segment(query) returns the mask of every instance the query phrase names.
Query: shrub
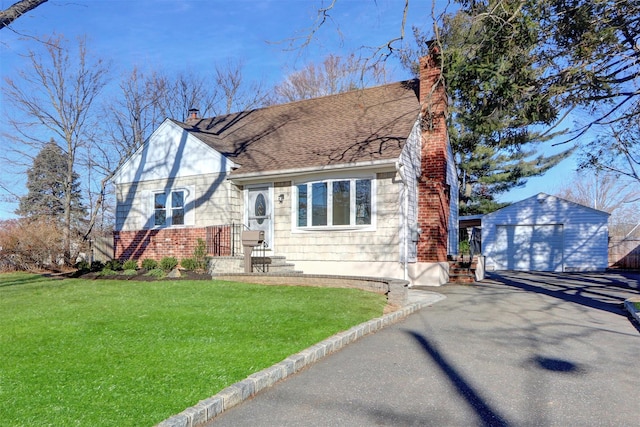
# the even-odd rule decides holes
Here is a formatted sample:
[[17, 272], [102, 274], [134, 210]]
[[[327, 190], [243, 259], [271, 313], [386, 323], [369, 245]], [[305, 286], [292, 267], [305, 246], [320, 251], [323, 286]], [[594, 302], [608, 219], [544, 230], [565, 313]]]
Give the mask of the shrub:
[[165, 273], [162, 269], [156, 268], [150, 270], [144, 275], [147, 276], [159, 278], [163, 278], [167, 275]]
[[174, 269], [178, 264], [178, 260], [174, 257], [166, 257], [161, 259], [159, 266], [163, 271], [168, 272]]
[[90, 270], [93, 272], [98, 272], [103, 270], [104, 268], [104, 263], [103, 263], [100, 261], [94, 261], [91, 263]]
[[90, 265], [87, 260], [83, 260], [81, 261], [80, 261], [75, 264], [75, 268], [79, 271], [89, 271], [91, 266]]
[[137, 270], [138, 266], [138, 264], [137, 260], [136, 260], [131, 259], [124, 262], [123, 267], [124, 270]]
[[469, 242], [465, 240], [459, 242], [459, 253], [463, 255], [464, 254], [468, 254], [470, 249]]
[[206, 256], [207, 252], [206, 243], [202, 238], [198, 238], [196, 247], [194, 250], [193, 257], [196, 264], [195, 269], [203, 270], [206, 269], [208, 260]]
[[195, 259], [191, 258], [186, 258], [182, 259], [180, 264], [184, 269], [189, 270], [195, 270], [197, 267], [197, 263]]
[[144, 259], [141, 264], [142, 268], [149, 271], [157, 268], [158, 266], [158, 262], [153, 259]]
[[132, 276], [137, 274], [137, 269], [126, 269], [125, 267], [123, 274], [127, 276]]
[[20, 219], [0, 221], [0, 246], [2, 250], [0, 254], [0, 267], [5, 270], [37, 271], [44, 267], [54, 265], [59, 257], [63, 252], [62, 237], [62, 230], [56, 222], [40, 218], [36, 221], [28, 219]]
[[107, 261], [104, 265], [104, 269], [109, 269], [115, 271], [121, 271], [122, 269], [122, 262], [116, 259], [112, 259], [114, 260]]
[[119, 273], [107, 267], [106, 267], [98, 274], [101, 276], [111, 276], [116, 275]]
[[207, 257], [207, 242], [203, 239], [198, 239], [198, 242], [193, 250], [193, 258], [195, 265], [191, 268], [186, 270], [206, 270], [209, 263], [209, 257]]

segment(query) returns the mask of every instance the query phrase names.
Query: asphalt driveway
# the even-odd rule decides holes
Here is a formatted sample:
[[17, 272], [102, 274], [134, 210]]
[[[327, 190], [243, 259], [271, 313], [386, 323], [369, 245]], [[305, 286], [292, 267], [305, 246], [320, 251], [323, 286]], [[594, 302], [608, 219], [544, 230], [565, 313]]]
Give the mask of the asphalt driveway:
[[362, 339], [219, 416], [209, 425], [222, 426], [334, 426], [409, 425], [432, 426], [548, 426], [637, 425], [640, 415], [640, 335], [638, 326], [631, 322], [621, 304], [625, 298], [640, 295], [640, 275], [590, 274], [505, 273], [473, 286], [446, 286], [429, 290], [445, 294], [446, 299], [409, 316], [403, 321]]

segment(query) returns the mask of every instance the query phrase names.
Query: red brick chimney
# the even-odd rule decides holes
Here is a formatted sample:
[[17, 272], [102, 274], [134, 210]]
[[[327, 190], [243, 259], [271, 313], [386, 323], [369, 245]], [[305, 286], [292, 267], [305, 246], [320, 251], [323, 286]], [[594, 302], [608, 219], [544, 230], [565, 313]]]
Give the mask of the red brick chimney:
[[447, 110], [447, 97], [441, 72], [438, 48], [432, 48], [429, 55], [420, 59], [420, 80], [419, 97], [421, 106], [422, 145], [421, 168], [422, 172], [418, 185], [418, 227], [422, 230], [418, 244], [417, 251], [418, 262], [447, 262], [449, 215], [450, 209], [449, 186], [446, 182], [447, 178], [448, 138], [446, 118]]

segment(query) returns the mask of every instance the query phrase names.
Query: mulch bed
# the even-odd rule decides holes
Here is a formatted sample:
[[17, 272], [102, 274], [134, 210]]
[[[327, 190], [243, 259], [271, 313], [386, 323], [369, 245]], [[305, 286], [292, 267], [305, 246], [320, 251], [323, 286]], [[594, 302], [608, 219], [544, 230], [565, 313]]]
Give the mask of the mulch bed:
[[72, 277], [93, 280], [114, 280], [137, 281], [151, 282], [156, 281], [165, 281], [169, 280], [173, 281], [178, 280], [212, 280], [212, 276], [210, 274], [187, 270], [179, 270], [179, 277], [169, 277], [159, 278], [146, 275], [147, 271], [148, 270], [142, 269], [137, 270], [135, 275], [126, 275], [121, 273], [116, 275], [103, 276], [98, 272], [75, 273], [69, 276]]

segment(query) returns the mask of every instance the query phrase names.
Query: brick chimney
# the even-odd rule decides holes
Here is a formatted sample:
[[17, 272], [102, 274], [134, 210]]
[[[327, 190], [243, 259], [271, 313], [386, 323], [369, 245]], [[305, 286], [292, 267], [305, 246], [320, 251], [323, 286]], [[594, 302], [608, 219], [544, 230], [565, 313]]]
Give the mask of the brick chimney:
[[192, 125], [198, 122], [199, 118], [199, 110], [195, 108], [192, 108], [188, 110], [188, 116], [186, 122], [187, 124], [191, 124]]
[[421, 176], [418, 183], [418, 227], [422, 230], [418, 244], [417, 253], [418, 262], [447, 262], [449, 216], [450, 208], [449, 187], [447, 183], [448, 137], [446, 118], [447, 110], [447, 97], [441, 73], [439, 52], [437, 48], [432, 46], [429, 55], [420, 59], [420, 78], [419, 97], [421, 105], [420, 117], [422, 129]]

